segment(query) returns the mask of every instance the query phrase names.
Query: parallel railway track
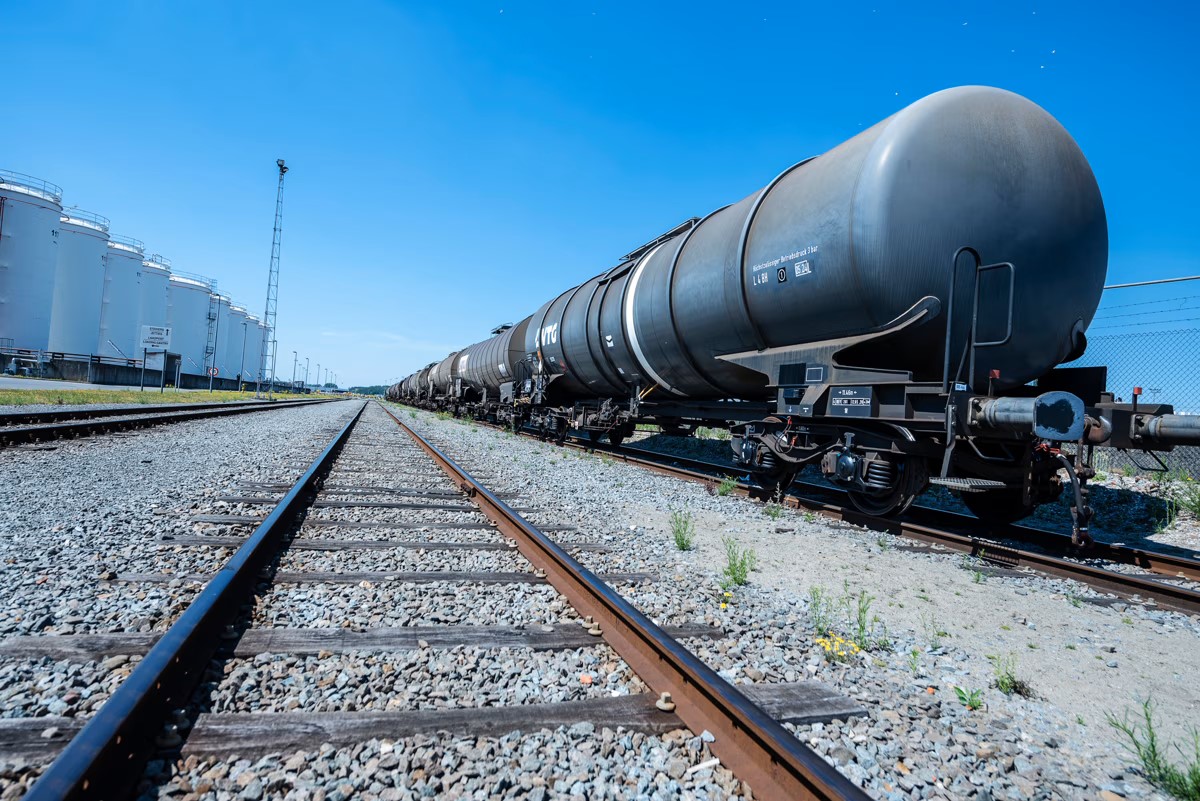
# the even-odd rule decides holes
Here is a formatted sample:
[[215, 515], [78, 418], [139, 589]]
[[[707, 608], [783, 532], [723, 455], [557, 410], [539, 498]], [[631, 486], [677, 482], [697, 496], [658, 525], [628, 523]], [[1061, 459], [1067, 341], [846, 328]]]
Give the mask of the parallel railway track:
[[[316, 649], [427, 648], [500, 639], [518, 647], [575, 647], [604, 640], [653, 693], [535, 706], [550, 726], [592, 717], [605, 724], [664, 731], [683, 726], [710, 733], [713, 753], [761, 799], [867, 799], [867, 795], [787, 731], [779, 721], [812, 717], [813, 703], [828, 705], [828, 718], [853, 714], [853, 704], [813, 683], [736, 688], [695, 657], [674, 637], [721, 636], [720, 630], [667, 632], [630, 605], [609, 583], [646, 580], [638, 574], [596, 575], [571, 555], [588, 546], [580, 543], [560, 545], [433, 445], [388, 412], [387, 419], [365, 404], [329, 443], [294, 485], [247, 484], [237, 488], [249, 502], [272, 507], [247, 538], [222, 537], [209, 544], [240, 547], [172, 626], [160, 635], [25, 636], [0, 642], [0, 653], [10, 657], [43, 653], [47, 647], [81, 655], [139, 650], [145, 657], [85, 726], [71, 720], [0, 721], [0, 751], [43, 726], [59, 724], [74, 735], [27, 795], [28, 799], [120, 797], [137, 785], [143, 765], [156, 754], [192, 750], [278, 747], [294, 750], [295, 738], [312, 738], [314, 728], [326, 736], [363, 739], [407, 726], [428, 732], [461, 725], [477, 735], [520, 728], [512, 709], [439, 709], [434, 717], [418, 711], [308, 714], [194, 714], [209, 702], [196, 696], [214, 659], [271, 652], [313, 653]], [[500, 627], [421, 627], [410, 630], [293, 630], [245, 625], [245, 604], [272, 583], [315, 581], [382, 582], [391, 581], [548, 582], [584, 620], [584, 626], [545, 626], [497, 632]], [[476, 543], [406, 542], [422, 550], [446, 547], [519, 551], [532, 569], [493, 577], [433, 572], [419, 574], [287, 573], [279, 565], [286, 551], [387, 548], [385, 541], [349, 542], [304, 536], [312, 516], [353, 529], [357, 515], [367, 525], [401, 527], [372, 516], [398, 509], [439, 509], [461, 514], [469, 498], [468, 513], [486, 517], [484, 524], [450, 523], [444, 525], [484, 530], [491, 539]], [[375, 463], [381, 474], [394, 474], [396, 486], [358, 485], [354, 465]], [[381, 420], [393, 421], [415, 447], [379, 438]], [[437, 487], [429, 484], [435, 466], [446, 476]], [[328, 495], [348, 495], [349, 501], [331, 501]], [[363, 459], [347, 456], [349, 446]]]
[[46, 412], [12, 412], [0, 413], [0, 447], [76, 438], [149, 427], [165, 424], [259, 412], [329, 402], [325, 398], [309, 400], [266, 402], [243, 402], [212, 404], [158, 405], [119, 409], [87, 409]]

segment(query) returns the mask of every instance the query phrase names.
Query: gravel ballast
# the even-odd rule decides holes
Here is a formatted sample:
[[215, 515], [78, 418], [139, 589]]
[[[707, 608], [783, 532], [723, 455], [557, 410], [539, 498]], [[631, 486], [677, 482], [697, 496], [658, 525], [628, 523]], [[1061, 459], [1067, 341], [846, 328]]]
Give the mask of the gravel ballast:
[[[690, 648], [734, 682], [785, 681], [814, 677], [857, 699], [870, 713], [864, 720], [800, 727], [796, 734], [877, 798], [978, 797], [1157, 797], [1137, 773], [1105, 716], [1133, 709], [1148, 694], [1159, 701], [1161, 733], [1178, 741], [1200, 714], [1200, 680], [1185, 667], [1200, 657], [1200, 620], [1138, 604], [1120, 602], [1072, 581], [990, 574], [987, 566], [938, 549], [908, 550], [901, 540], [798, 512], [765, 508], [757, 502], [710, 494], [702, 486], [660, 476], [597, 454], [589, 455], [468, 423], [405, 410], [404, 418], [465, 467], [494, 475], [489, 487], [527, 493], [526, 504], [558, 510], [557, 519], [577, 525], [590, 540], [617, 545], [609, 554], [579, 553], [580, 562], [596, 570], [658, 570], [660, 583], [622, 588], [622, 593], [661, 624], [704, 623], [723, 626], [732, 636], [716, 641], [690, 641]], [[832, 661], [816, 641], [816, 613], [833, 614], [836, 628], [851, 640], [857, 625], [853, 608], [865, 591], [869, 596], [868, 640], [886, 640], [891, 647], [873, 647], [842, 662]], [[726, 597], [719, 584], [727, 540], [757, 551], [758, 565], [747, 584]], [[672, 542], [670, 512], [690, 514], [696, 529], [696, 549], [681, 553]], [[1029, 684], [1031, 698], [1003, 694], [994, 684], [1001, 661]], [[955, 690], [978, 691], [982, 709], [967, 710]]]

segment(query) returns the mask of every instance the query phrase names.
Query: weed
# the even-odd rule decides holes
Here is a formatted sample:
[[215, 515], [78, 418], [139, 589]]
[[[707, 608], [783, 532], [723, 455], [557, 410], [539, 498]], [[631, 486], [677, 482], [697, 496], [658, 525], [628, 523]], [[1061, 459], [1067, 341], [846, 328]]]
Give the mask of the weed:
[[942, 638], [946, 633], [940, 629], [940, 627], [933, 615], [920, 614], [920, 619], [927, 639], [929, 643], [929, 650], [934, 651], [938, 650], [942, 644]]
[[915, 676], [920, 675], [920, 650], [914, 647], [910, 652], [908, 659], [908, 666], [911, 673]]
[[1073, 607], [1078, 608], [1082, 607], [1082, 600], [1078, 596], [1073, 593], [1068, 593], [1067, 598], [1068, 601]]
[[831, 634], [826, 637], [818, 637], [813, 641], [823, 648], [828, 659], [837, 662], [843, 662], [859, 654], [862, 650], [859, 645], [836, 634]]
[[1027, 648], [1031, 650], [1036, 650], [1040, 647], [1037, 643], [1030, 642], [1028, 643], [1027, 644]]
[[724, 477], [716, 488], [716, 494], [723, 497], [729, 495], [735, 489], [738, 487], [738, 481], [732, 477]]
[[1027, 682], [1016, 675], [1017, 659], [1015, 653], [1007, 656], [995, 657], [993, 667], [995, 675], [995, 687], [1007, 695], [1016, 695], [1028, 698], [1035, 697], [1032, 688]]
[[773, 520], [777, 520], [782, 516], [784, 508], [781, 504], [771, 501], [765, 504], [763, 508], [764, 515]]
[[1127, 749], [1137, 758], [1144, 776], [1154, 786], [1177, 798], [1193, 801], [1200, 798], [1200, 730], [1192, 728], [1192, 753], [1188, 753], [1178, 744], [1173, 745], [1185, 762], [1181, 766], [1173, 764], [1168, 760], [1169, 745], [1160, 742], [1153, 718], [1154, 705], [1148, 697], [1142, 704], [1141, 720], [1131, 719], [1127, 710], [1120, 719], [1110, 713], [1105, 714], [1108, 724], [1128, 738]]
[[1128, 464], [1121, 467], [1121, 473], [1127, 478], [1133, 478], [1136, 474], [1136, 468]]
[[960, 703], [968, 709], [973, 711], [982, 707], [982, 690], [978, 689], [968, 690], [961, 687], [955, 686], [954, 689]]
[[1084, 719], [1082, 715], [1077, 714], [1075, 719], [1077, 724], [1082, 726], [1086, 724]]
[[673, 539], [678, 550], [685, 551], [691, 550], [694, 546], [695, 540], [695, 525], [691, 514], [683, 511], [672, 511], [670, 521]]
[[810, 511], [806, 511], [803, 516], [804, 521], [807, 523], [811, 523], [815, 522], [816, 518], [816, 514]]
[[983, 583], [986, 579], [985, 574], [981, 571], [976, 569], [972, 571], [972, 579], [974, 583], [979, 584]]
[[885, 534], [881, 534], [876, 541], [877, 546], [882, 550], [886, 552], [890, 549], [891, 545], [889, 536]]
[[416, 419], [418, 416], [416, 411], [412, 411], [410, 410], [409, 414], [411, 419]]
[[1102, 482], [1106, 480], [1108, 476], [1104, 471], [1097, 471], [1095, 477], [1095, 481]]
[[1186, 510], [1193, 517], [1200, 518], [1200, 485], [1189, 477], [1172, 487], [1171, 495], [1177, 515], [1179, 509]]
[[1154, 520], [1154, 534], [1161, 534], [1167, 530], [1174, 526], [1179, 516], [1179, 506], [1176, 493], [1168, 490], [1163, 499], [1164, 503], [1162, 515]]
[[1001, 624], [999, 629], [1006, 631], [1010, 631], [1012, 630], [1010, 626], [1006, 624]]
[[755, 569], [757, 564], [757, 556], [754, 550], [750, 548], [741, 548], [733, 538], [726, 536], [723, 540], [726, 549], [727, 563], [723, 572], [726, 581], [722, 584], [734, 586], [742, 586], [749, 582], [749, 573]]
[[1134, 622], [1132, 618], [1128, 616], [1122, 616], [1121, 622], [1126, 625], [1133, 626]]
[[823, 587], [817, 585], [809, 588], [809, 613], [817, 633], [821, 635], [827, 635], [833, 630], [834, 604]]
[[1069, 643], [1064, 646], [1067, 650], [1076, 650], [1077, 646], [1073, 643]]
[[875, 598], [864, 590], [855, 598], [853, 639], [857, 642], [864, 643], [868, 641], [869, 637], [873, 632], [874, 624], [880, 620], [877, 616], [870, 617], [870, 607]]

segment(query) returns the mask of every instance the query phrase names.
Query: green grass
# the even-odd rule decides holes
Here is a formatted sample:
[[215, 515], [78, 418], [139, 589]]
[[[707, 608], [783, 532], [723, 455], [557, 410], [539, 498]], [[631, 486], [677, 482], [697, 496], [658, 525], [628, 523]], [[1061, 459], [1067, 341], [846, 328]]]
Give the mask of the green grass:
[[755, 569], [757, 564], [757, 554], [752, 548], [741, 548], [733, 538], [726, 536], [723, 540], [726, 551], [727, 562], [723, 572], [722, 586], [741, 586], [747, 584], [749, 580], [749, 573]]
[[738, 487], [738, 480], [732, 477], [724, 477], [716, 488], [716, 494], [719, 496], [727, 496], [735, 489]]
[[691, 550], [695, 543], [695, 524], [691, 514], [683, 511], [672, 511], [670, 521], [671, 529], [674, 542], [678, 550], [683, 551]]
[[[1148, 697], [1141, 705], [1141, 714], [1131, 719], [1127, 710], [1119, 719], [1111, 713], [1106, 714], [1107, 723], [1127, 738], [1126, 747], [1137, 760], [1146, 779], [1154, 786], [1176, 798], [1188, 801], [1200, 801], [1200, 730], [1191, 728], [1192, 744], [1188, 751], [1178, 744], [1161, 743], [1153, 717], [1154, 705]], [[1180, 765], [1173, 763], [1170, 759], [1171, 745], [1183, 760]]]
[[782, 516], [784, 508], [781, 504], [772, 501], [765, 504], [763, 508], [763, 512], [769, 519], [776, 520]]
[[[12, 405], [16, 406], [37, 404], [54, 405], [128, 404], [176, 404], [254, 400], [254, 392], [216, 391], [210, 393], [203, 391], [175, 391], [170, 389], [160, 394], [157, 387], [148, 388], [144, 392], [135, 390], [78, 390], [72, 389], [0, 390], [0, 405]], [[289, 396], [276, 393], [276, 398], [301, 397], [305, 396]]]

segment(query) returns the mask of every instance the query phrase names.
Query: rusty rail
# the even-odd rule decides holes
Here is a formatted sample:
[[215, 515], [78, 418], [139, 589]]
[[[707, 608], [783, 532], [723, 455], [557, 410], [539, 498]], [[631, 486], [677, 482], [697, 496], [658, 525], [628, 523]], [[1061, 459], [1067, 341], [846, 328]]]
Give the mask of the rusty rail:
[[870, 797], [675, 640], [537, 528], [525, 520], [434, 445], [407, 426], [385, 406], [380, 405], [456, 484], [461, 486], [502, 534], [514, 540], [521, 552], [583, 616], [590, 616], [599, 626], [600, 634], [654, 692], [669, 694], [675, 712], [693, 732], [710, 731], [715, 737], [712, 747], [724, 764], [751, 787], [756, 798], [789, 801], [800, 799], [866, 801]]

